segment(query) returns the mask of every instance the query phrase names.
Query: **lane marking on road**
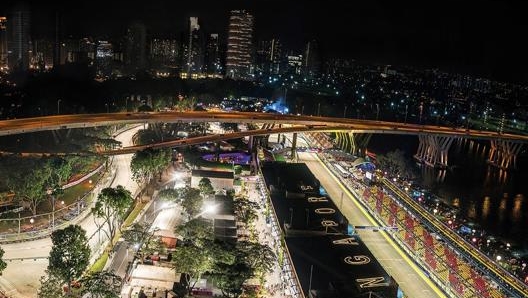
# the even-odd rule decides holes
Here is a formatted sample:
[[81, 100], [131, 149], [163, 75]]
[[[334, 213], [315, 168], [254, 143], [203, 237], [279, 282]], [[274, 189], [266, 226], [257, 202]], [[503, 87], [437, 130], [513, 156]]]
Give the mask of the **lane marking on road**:
[[[448, 298], [439, 288], [438, 288], [436, 284], [429, 279], [425, 274], [409, 257], [386, 233], [385, 231], [379, 231], [383, 236], [406, 262], [429, 286], [440, 297]], [[363, 207], [358, 201], [355, 197], [338, 179], [322, 161], [316, 154], [315, 157], [319, 162], [325, 169], [334, 180], [341, 189], [346, 193], [348, 198], [353, 201], [353, 202], [358, 208], [367, 218], [375, 226], [377, 223], [373, 218]]]

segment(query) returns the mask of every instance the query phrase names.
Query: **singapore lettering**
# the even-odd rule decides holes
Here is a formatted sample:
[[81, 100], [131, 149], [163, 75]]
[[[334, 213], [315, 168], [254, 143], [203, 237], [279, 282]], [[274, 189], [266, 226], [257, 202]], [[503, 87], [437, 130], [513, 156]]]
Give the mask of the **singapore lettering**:
[[334, 214], [336, 212], [335, 209], [331, 208], [317, 208], [316, 210], [315, 208], [315, 213], [320, 214]]
[[309, 197], [308, 200], [308, 202], [312, 203], [321, 202], [328, 202], [328, 199], [324, 197]]
[[361, 289], [362, 288], [368, 288], [385, 286], [389, 286], [389, 282], [385, 282], [385, 278], [383, 277], [371, 277], [369, 278], [356, 279], [356, 282], [358, 282]]

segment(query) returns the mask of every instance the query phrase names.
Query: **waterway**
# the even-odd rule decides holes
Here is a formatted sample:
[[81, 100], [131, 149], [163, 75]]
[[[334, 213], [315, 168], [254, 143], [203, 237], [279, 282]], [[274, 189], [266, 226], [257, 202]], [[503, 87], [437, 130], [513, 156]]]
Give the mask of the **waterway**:
[[498, 236], [504, 240], [512, 243], [514, 248], [528, 250], [528, 204], [526, 196], [528, 192], [528, 154], [525, 149], [518, 157], [516, 170], [502, 171], [486, 163], [486, 153], [490, 142], [454, 142], [449, 152], [449, 168], [443, 171], [435, 170], [425, 167], [419, 167], [412, 158], [418, 147], [418, 138], [414, 136], [383, 135], [379, 134], [372, 137], [368, 149], [377, 153], [385, 153], [397, 149], [402, 149], [414, 166], [418, 175], [416, 182], [441, 198], [445, 202], [459, 208], [460, 215], [478, 224], [489, 233]]

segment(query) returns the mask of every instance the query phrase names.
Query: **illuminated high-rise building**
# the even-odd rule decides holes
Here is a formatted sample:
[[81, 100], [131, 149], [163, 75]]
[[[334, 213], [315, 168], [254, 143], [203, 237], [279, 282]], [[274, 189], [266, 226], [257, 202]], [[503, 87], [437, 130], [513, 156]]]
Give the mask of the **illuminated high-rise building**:
[[99, 40], [97, 43], [95, 62], [96, 60], [96, 73], [99, 78], [105, 78], [109, 77], [112, 73], [112, 65], [114, 58], [114, 53], [112, 44], [107, 41]]
[[205, 57], [205, 61], [206, 73], [209, 75], [221, 75], [223, 71], [223, 68], [221, 56], [221, 48], [219, 40], [219, 34], [210, 34], [207, 43]]
[[270, 75], [274, 75], [278, 74], [281, 70], [282, 47], [280, 41], [277, 39], [272, 39], [258, 42], [258, 47], [256, 51], [255, 68], [255, 72], [260, 76], [266, 77]]
[[127, 28], [126, 40], [125, 40], [124, 63], [127, 71], [131, 73], [135, 73], [136, 71], [145, 69], [147, 65], [146, 40], [146, 28], [144, 24], [140, 23], [134, 23]]
[[204, 45], [203, 30], [201, 30], [197, 17], [189, 17], [189, 29], [187, 39], [187, 49], [185, 53], [185, 69], [189, 78], [191, 74], [203, 73], [204, 68]]
[[54, 62], [53, 58], [54, 58], [53, 46], [54, 46], [53, 42], [47, 39], [40, 39], [36, 40], [32, 43], [33, 47], [33, 52], [32, 50], [33, 55], [31, 63], [31, 68], [42, 71], [48, 69], [52, 68], [54, 66]]
[[319, 45], [316, 40], [311, 40], [313, 41], [308, 42], [306, 46], [303, 65], [305, 74], [308, 78], [313, 79], [319, 76], [321, 71], [321, 61]]
[[8, 17], [8, 22], [7, 26], [8, 32], [8, 63], [10, 70], [18, 69], [19, 70], [29, 70], [29, 63], [30, 25], [30, 17], [31, 19], [29, 8], [23, 4], [19, 4], [13, 9]]
[[235, 79], [252, 79], [252, 49], [253, 27], [254, 17], [245, 10], [232, 10], [229, 22], [227, 47], [226, 68], [226, 76]]
[[150, 44], [150, 58], [153, 66], [164, 66], [173, 68], [177, 66], [177, 59], [179, 51], [179, 42], [175, 39], [171, 39], [153, 38]]
[[7, 41], [7, 18], [5, 17], [0, 16], [0, 69], [4, 69], [7, 65], [8, 50]]

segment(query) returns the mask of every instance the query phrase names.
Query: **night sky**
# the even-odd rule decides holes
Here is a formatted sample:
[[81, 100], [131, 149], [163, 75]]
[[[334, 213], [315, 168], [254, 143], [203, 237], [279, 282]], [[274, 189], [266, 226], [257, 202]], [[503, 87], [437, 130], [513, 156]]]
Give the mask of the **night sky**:
[[[123, 35], [127, 24], [136, 20], [144, 21], [151, 36], [164, 35], [178, 37], [180, 31], [185, 30], [185, 17], [198, 16], [203, 27], [209, 32], [218, 32], [225, 36], [229, 10], [233, 8], [244, 8], [250, 10], [256, 17], [255, 33], [257, 40], [278, 36], [289, 48], [300, 49], [310, 39], [320, 40], [323, 56], [340, 56], [354, 58], [361, 61], [400, 65], [413, 65], [423, 67], [438, 67], [447, 71], [467, 73], [499, 80], [528, 84], [528, 48], [525, 41], [528, 30], [528, 18], [523, 14], [522, 1], [475, 0], [461, 1], [409, 1], [295, 0], [249, 0], [243, 1], [221, 0], [205, 1], [199, 0], [103, 1], [99, 0], [85, 1], [54, 2], [33, 0], [25, 2], [31, 4], [33, 15], [33, 32], [36, 37], [50, 35], [53, 31], [54, 11], [58, 9], [64, 16], [63, 24], [66, 35], [82, 36], [89, 35], [113, 37]], [[0, 12], [4, 12], [15, 1], [7, 0], [0, 3]]]

